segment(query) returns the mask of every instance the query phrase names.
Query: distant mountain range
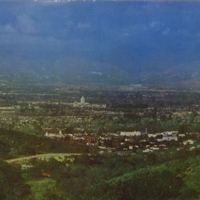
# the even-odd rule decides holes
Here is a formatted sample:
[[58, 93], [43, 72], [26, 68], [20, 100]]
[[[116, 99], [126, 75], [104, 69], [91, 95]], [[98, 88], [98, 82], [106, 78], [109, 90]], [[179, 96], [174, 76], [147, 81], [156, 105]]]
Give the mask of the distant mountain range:
[[34, 84], [40, 83], [41, 84], [54, 84], [58, 83], [65, 84], [128, 84], [134, 84], [138, 83], [142, 84], [146, 84], [167, 83], [167, 82], [174, 83], [188, 82], [195, 81], [200, 82], [200, 71], [198, 63], [188, 66], [165, 67], [155, 68], [151, 71], [151, 69], [142, 69], [139, 71], [134, 71], [134, 66], [128, 68], [123, 66], [120, 67], [106, 63], [102, 63], [89, 60], [84, 60], [76, 58], [67, 59], [63, 59], [55, 61], [34, 61], [36, 60], [28, 61], [20, 60], [16, 58], [8, 59], [0, 59], [0, 81], [1, 83]]

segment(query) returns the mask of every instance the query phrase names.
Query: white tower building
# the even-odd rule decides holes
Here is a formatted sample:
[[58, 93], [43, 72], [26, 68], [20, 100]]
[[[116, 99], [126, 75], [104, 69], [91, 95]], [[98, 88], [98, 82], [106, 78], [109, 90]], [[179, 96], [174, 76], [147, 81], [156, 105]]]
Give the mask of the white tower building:
[[82, 95], [81, 100], [81, 104], [85, 104], [85, 99]]

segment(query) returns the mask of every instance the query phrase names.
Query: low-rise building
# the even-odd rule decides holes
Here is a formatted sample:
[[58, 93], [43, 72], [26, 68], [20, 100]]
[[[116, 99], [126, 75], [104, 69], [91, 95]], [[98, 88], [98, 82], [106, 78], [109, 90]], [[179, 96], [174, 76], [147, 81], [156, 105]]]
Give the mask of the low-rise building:
[[53, 139], [55, 138], [60, 139], [64, 139], [65, 137], [65, 135], [63, 135], [61, 130], [60, 129], [58, 133], [48, 133], [48, 130], [45, 134], [45, 138], [46, 137]]
[[122, 132], [121, 131], [120, 136], [141, 136], [142, 135], [141, 132], [137, 131], [133, 131], [135, 132]]

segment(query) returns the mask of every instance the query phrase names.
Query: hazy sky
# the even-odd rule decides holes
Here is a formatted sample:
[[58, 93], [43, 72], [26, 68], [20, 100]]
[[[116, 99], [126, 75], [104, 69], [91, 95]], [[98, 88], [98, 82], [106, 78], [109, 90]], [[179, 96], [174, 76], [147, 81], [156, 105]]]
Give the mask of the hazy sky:
[[183, 2], [179, 3], [161, 2], [82, 2], [56, 3], [20, 2], [0, 2], [0, 57], [3, 62], [13, 57], [21, 59], [42, 61], [53, 60], [53, 61], [71, 57], [111, 63], [123, 67], [131, 68], [133, 66], [148, 68], [200, 61], [200, 3], [196, 2]]

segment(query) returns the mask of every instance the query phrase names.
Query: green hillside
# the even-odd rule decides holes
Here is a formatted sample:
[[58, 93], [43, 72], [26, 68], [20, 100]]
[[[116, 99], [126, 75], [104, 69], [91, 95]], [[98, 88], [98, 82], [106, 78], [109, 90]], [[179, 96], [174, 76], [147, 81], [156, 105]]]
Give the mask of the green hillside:
[[[154, 200], [167, 199], [185, 199], [183, 200], [199, 199], [200, 195], [200, 186], [199, 182], [200, 168], [200, 158], [198, 151], [172, 152], [168, 152], [165, 154], [155, 153], [144, 155], [140, 154], [136, 154], [132, 156], [102, 155], [83, 155], [79, 157], [76, 157], [74, 161], [66, 167], [65, 163], [54, 160], [47, 162], [38, 163], [35, 169], [30, 170], [29, 178], [27, 183], [32, 187], [32, 199], [39, 195], [44, 194], [41, 198], [45, 198], [47, 195], [48, 188], [44, 187], [45, 191], [37, 190], [37, 184], [39, 188], [41, 180], [34, 171], [42, 168], [51, 171], [52, 173], [51, 181], [53, 185], [53, 189], [48, 194], [48, 198], [53, 197], [55, 199], [86, 200], [90, 199], [97, 200], [146, 200], [150, 199]], [[165, 160], [163, 164], [161, 162]]]
[[[200, 156], [195, 155], [195, 152], [192, 156], [190, 153], [186, 155], [186, 159], [179, 159], [161, 164], [151, 165], [153, 166], [147, 165], [146, 167], [137, 169], [133, 171], [111, 179], [100, 184], [96, 186], [96, 190], [89, 190], [87, 195], [94, 199], [121, 200], [130, 200], [132, 199], [137, 200], [146, 199], [150, 199], [154, 200], [158, 199], [200, 199]], [[87, 199], [86, 195], [83, 199]]]

